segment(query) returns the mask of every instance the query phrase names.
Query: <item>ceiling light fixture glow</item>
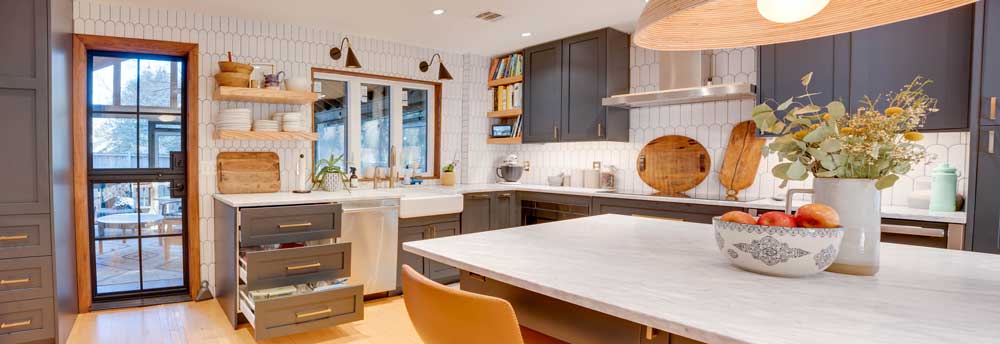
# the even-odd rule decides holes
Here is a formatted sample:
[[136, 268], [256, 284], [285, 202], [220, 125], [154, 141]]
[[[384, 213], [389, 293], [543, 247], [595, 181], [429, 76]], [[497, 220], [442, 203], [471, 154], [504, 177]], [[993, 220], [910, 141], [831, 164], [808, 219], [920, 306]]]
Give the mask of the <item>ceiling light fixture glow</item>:
[[817, 14], [829, 4], [830, 0], [757, 0], [757, 8], [759, 13], [765, 18], [771, 21], [779, 23], [792, 23], [804, 20]]
[[437, 15], [441, 15], [445, 13], [446, 11], [443, 9], [436, 9], [432, 11], [432, 14]]

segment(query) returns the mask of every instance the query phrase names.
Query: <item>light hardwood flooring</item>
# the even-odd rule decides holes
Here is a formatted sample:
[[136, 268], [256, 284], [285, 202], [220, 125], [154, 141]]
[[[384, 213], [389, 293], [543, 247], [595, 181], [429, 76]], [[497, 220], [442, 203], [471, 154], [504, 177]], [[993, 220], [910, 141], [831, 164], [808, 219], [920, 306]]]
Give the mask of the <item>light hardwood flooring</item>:
[[[99, 343], [103, 344], [134, 343], [154, 344], [197, 343], [256, 343], [252, 336], [252, 328], [247, 324], [242, 324], [234, 331], [215, 299], [201, 302], [190, 302], [138, 308], [93, 312], [80, 315], [69, 337], [69, 344]], [[410, 321], [401, 296], [365, 302], [365, 320], [324, 329], [263, 341], [258, 343], [302, 344], [369, 343], [417, 344], [421, 342]]]

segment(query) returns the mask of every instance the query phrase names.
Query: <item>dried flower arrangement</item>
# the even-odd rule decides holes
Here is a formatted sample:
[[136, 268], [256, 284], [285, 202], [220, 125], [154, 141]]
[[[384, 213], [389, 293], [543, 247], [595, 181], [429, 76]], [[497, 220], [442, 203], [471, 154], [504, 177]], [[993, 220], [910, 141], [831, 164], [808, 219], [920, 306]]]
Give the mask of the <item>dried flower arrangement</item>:
[[[927, 115], [936, 111], [937, 100], [927, 95], [924, 88], [933, 82], [919, 76], [896, 92], [891, 92], [884, 97], [887, 101], [884, 109], [880, 111], [880, 96], [875, 98], [865, 97], [856, 112], [848, 114], [845, 105], [839, 101], [834, 101], [824, 106], [814, 105], [812, 97], [818, 94], [809, 92], [812, 72], [800, 79], [806, 94], [791, 98], [773, 108], [766, 101], [753, 109], [753, 120], [763, 132], [781, 135], [763, 149], [764, 156], [775, 152], [783, 162], [771, 169], [774, 175], [783, 180], [782, 187], [790, 180], [805, 180], [810, 173], [820, 178], [877, 179], [876, 187], [881, 190], [890, 187], [899, 179], [899, 175], [909, 172], [914, 165], [925, 161], [927, 154], [924, 147], [915, 143], [923, 139], [923, 135], [915, 130], [924, 124]], [[777, 114], [784, 114], [783, 119], [778, 119]]]

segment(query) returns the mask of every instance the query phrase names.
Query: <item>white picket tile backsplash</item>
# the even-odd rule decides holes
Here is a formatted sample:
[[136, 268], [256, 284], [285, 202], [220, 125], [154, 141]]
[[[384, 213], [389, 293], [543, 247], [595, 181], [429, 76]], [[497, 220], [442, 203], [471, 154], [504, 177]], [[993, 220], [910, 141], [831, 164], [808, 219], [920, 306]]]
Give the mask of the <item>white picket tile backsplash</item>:
[[[626, 143], [607, 142], [577, 143], [527, 144], [507, 147], [506, 152], [518, 154], [521, 161], [530, 161], [532, 170], [524, 175], [522, 182], [533, 184], [545, 184], [548, 176], [576, 169], [589, 168], [595, 160], [620, 168], [618, 179], [620, 191], [642, 193], [655, 191], [640, 180], [635, 169], [635, 163], [638, 153], [647, 142], [664, 135], [684, 135], [696, 139], [706, 147], [712, 159], [710, 176], [690, 193], [694, 196], [705, 196], [725, 193], [718, 180], [721, 163], [731, 130], [737, 122], [748, 120], [755, 100], [732, 100], [678, 105], [638, 108], [630, 111], [630, 141]], [[957, 167], [962, 175], [959, 179], [959, 191], [965, 193], [968, 167], [969, 132], [955, 133], [928, 133], [922, 143], [934, 159], [927, 165], [919, 166], [905, 176], [891, 189], [883, 192], [882, 203], [888, 205], [906, 205], [906, 199], [918, 181], [929, 181], [932, 169], [938, 164], [947, 162]], [[756, 82], [756, 48], [742, 48], [713, 51], [714, 75], [716, 82], [728, 83], [739, 82]], [[653, 91], [659, 89], [659, 68], [655, 51], [631, 47], [631, 92]], [[773, 155], [762, 161], [754, 184], [741, 194], [744, 198], [764, 198], [783, 195], [786, 189], [779, 189], [780, 181], [771, 175], [770, 171], [779, 161]], [[811, 186], [811, 180], [789, 183], [789, 188], [807, 188]], [[490, 172], [485, 177], [495, 179]]]

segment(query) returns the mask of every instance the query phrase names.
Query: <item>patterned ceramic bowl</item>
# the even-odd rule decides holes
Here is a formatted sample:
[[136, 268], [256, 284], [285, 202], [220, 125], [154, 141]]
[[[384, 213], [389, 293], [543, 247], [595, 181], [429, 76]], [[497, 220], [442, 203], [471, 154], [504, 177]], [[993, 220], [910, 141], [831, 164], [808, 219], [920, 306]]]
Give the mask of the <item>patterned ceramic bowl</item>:
[[738, 267], [750, 271], [770, 275], [789, 277], [807, 276], [823, 271], [832, 264], [837, 256], [844, 233], [843, 228], [807, 228], [762, 226], [723, 221], [716, 216], [713, 220], [716, 242], [721, 252], [730, 262]]

